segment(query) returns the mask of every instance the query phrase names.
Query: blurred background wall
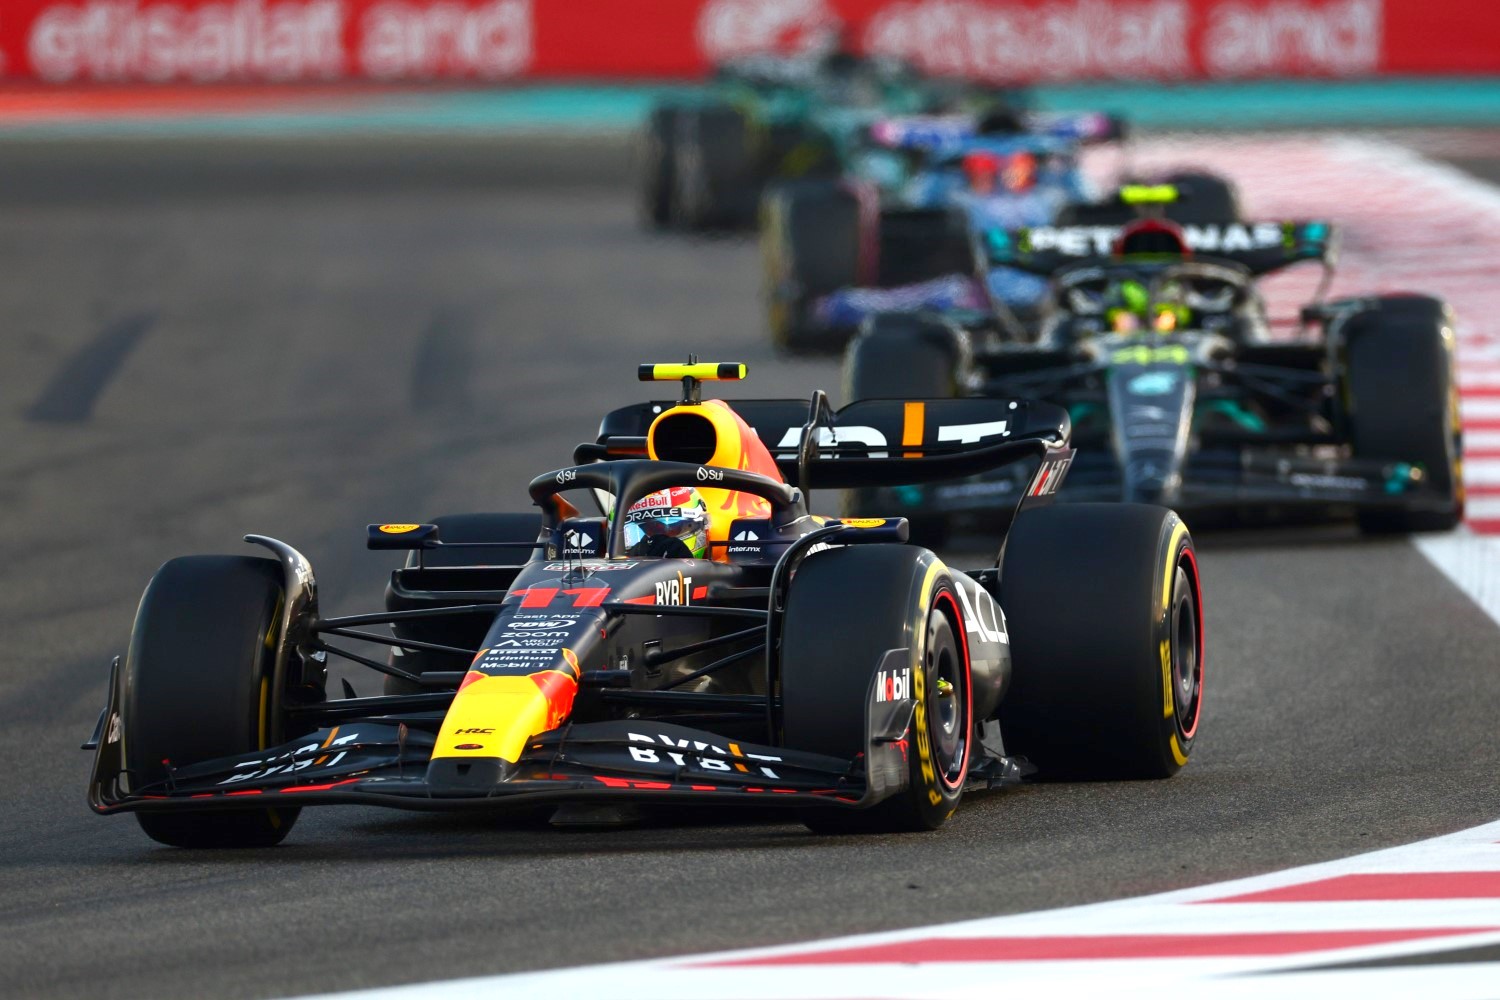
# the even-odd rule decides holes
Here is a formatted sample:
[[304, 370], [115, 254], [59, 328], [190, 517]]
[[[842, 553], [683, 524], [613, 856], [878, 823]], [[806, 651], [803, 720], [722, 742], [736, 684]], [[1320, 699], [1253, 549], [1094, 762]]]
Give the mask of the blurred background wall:
[[716, 60], [762, 51], [789, 52], [825, 44], [832, 33], [857, 50], [905, 57], [929, 70], [995, 80], [1033, 83], [1102, 80], [1203, 81], [1272, 78], [1359, 78], [1418, 75], [1488, 75], [1500, 72], [1500, 4], [1489, 0], [37, 0], [7, 0], [0, 4], [0, 79], [13, 84], [289, 84], [542, 81], [673, 81], [702, 77]]

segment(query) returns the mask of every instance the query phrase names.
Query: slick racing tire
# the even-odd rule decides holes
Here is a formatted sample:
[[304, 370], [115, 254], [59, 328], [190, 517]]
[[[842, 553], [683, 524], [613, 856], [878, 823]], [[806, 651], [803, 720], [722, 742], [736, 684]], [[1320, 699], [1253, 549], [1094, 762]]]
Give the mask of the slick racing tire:
[[802, 818], [817, 832], [887, 832], [937, 829], [951, 816], [961, 799], [973, 744], [972, 689], [953, 577], [932, 552], [909, 545], [866, 545], [827, 550], [810, 556], [798, 569], [788, 592], [781, 644], [782, 739], [787, 747], [851, 760], [866, 751], [866, 714], [872, 679], [889, 649], [910, 649], [911, 690], [916, 702], [908, 738], [908, 787], [867, 810], [809, 810]]
[[1182, 195], [1181, 200], [1167, 206], [1165, 214], [1168, 219], [1186, 225], [1223, 225], [1241, 221], [1243, 214], [1237, 188], [1231, 180], [1213, 173], [1184, 171], [1169, 175], [1164, 182], [1178, 188]]
[[650, 111], [639, 140], [637, 165], [641, 190], [642, 216], [647, 225], [660, 229], [670, 226], [673, 213], [674, 174], [673, 170], [678, 109], [670, 106], [657, 106]]
[[829, 352], [841, 350], [852, 331], [827, 329], [813, 322], [807, 311], [818, 298], [840, 289], [858, 286], [861, 231], [859, 207], [854, 195], [835, 182], [814, 180], [782, 183], [769, 191], [763, 201], [761, 240], [769, 327], [774, 346], [792, 353]]
[[[1185, 225], [1222, 225], [1242, 221], [1243, 214], [1237, 189], [1233, 182], [1217, 174], [1195, 171], [1181, 171], [1162, 178], [1160, 182], [1177, 187], [1181, 193], [1181, 200], [1166, 205], [1162, 213], [1169, 220]], [[1142, 213], [1136, 208], [1111, 199], [1103, 202], [1083, 203], [1065, 207], [1060, 213], [1056, 224], [1072, 226], [1120, 226], [1142, 217]]]
[[932, 317], [909, 314], [885, 314], [872, 317], [845, 349], [843, 377], [845, 405], [863, 399], [886, 398], [911, 399], [950, 398], [958, 394], [960, 374], [968, 353], [959, 333], [946, 324]]
[[750, 145], [749, 123], [742, 112], [725, 104], [683, 109], [676, 111], [674, 135], [671, 144], [672, 222], [686, 230], [742, 229], [754, 224], [759, 192]]
[[[479, 543], [528, 543], [537, 541], [541, 528], [541, 516], [536, 513], [475, 513], [440, 516], [431, 521], [439, 527], [439, 540], [446, 542]], [[508, 565], [524, 561], [531, 556], [527, 551], [497, 544], [492, 547], [482, 545], [435, 549], [423, 554], [423, 565], [429, 568], [442, 568], [485, 565]], [[394, 632], [400, 638], [459, 645], [482, 642], [486, 622], [474, 636], [455, 637], [453, 628], [476, 623], [437, 619], [436, 624], [416, 622], [395, 625]], [[391, 664], [413, 674], [464, 669], [468, 665], [455, 656], [418, 650], [392, 649]], [[400, 677], [386, 677], [385, 694], [409, 694], [424, 690]], [[405, 564], [409, 567], [417, 566], [416, 553], [412, 553]]]
[[1415, 465], [1422, 469], [1428, 487], [1447, 499], [1446, 510], [1362, 510], [1357, 516], [1360, 528], [1367, 533], [1398, 533], [1451, 530], [1463, 517], [1462, 459], [1457, 387], [1453, 367], [1454, 338], [1451, 315], [1442, 301], [1424, 296], [1384, 296], [1374, 308], [1349, 317], [1340, 327], [1344, 362], [1344, 399], [1354, 457]]
[[[933, 318], [905, 313], [873, 316], [845, 350], [843, 388], [845, 405], [864, 399], [892, 398], [912, 400], [950, 398], [958, 395], [960, 374], [967, 362], [968, 348], [956, 330]], [[887, 516], [897, 512], [909, 521], [911, 543], [934, 549], [946, 544], [951, 535], [951, 520], [944, 514], [916, 509], [893, 510], [877, 491], [851, 489], [844, 500], [846, 517]]]
[[950, 276], [974, 273], [975, 265], [972, 230], [967, 216], [957, 210], [927, 210], [895, 209], [881, 212], [878, 225], [878, 270], [874, 283], [877, 287], [887, 288], [916, 284]]
[[[121, 686], [124, 757], [133, 792], [168, 778], [167, 760], [178, 766], [265, 749], [287, 737], [279, 720], [282, 698], [271, 688], [284, 599], [282, 567], [276, 561], [241, 556], [193, 556], [174, 559], [161, 566], [145, 590], [135, 620]], [[171, 846], [199, 848], [267, 847], [280, 842], [293, 827], [299, 809], [258, 807], [226, 810], [140, 811], [135, 814], [143, 830], [154, 840]]]
[[1062, 504], [1022, 512], [1012, 528], [1003, 554], [1000, 602], [1006, 613], [1013, 663], [1012, 685], [1001, 705], [1000, 722], [1007, 750], [1033, 760], [1041, 777], [1085, 780], [1166, 778], [1186, 764], [1200, 724], [1203, 666], [1202, 596], [1192, 540], [1176, 513], [1162, 507], [1132, 504]]

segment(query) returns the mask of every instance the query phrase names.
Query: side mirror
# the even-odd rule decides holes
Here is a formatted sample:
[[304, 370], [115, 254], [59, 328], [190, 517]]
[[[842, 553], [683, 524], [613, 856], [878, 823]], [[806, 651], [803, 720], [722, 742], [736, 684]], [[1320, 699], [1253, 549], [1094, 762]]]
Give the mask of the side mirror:
[[367, 526], [367, 548], [371, 550], [414, 550], [430, 547], [439, 541], [439, 527], [433, 524], [396, 523], [398, 524], [371, 524]]

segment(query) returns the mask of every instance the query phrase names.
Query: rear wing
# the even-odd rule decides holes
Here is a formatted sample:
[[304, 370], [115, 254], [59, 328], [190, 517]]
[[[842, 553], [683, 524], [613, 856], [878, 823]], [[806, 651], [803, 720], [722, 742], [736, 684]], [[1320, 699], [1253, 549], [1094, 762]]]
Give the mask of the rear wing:
[[[1257, 277], [1303, 261], [1320, 261], [1330, 271], [1337, 261], [1338, 231], [1330, 222], [1316, 220], [1195, 225], [1182, 225], [1185, 240], [1195, 255], [1239, 264]], [[1092, 260], [1109, 261], [1113, 244], [1122, 227], [1115, 226], [1065, 226], [1057, 227], [1035, 227], [1016, 230], [990, 229], [978, 233], [975, 254], [982, 268], [1008, 267], [1047, 277], [1064, 266]]]
[[[1071, 426], [1067, 410], [1044, 402], [982, 398], [911, 400], [864, 399], [834, 411], [820, 390], [810, 399], [734, 400], [729, 403], [770, 452], [785, 482], [806, 490], [893, 486], [972, 476], [1028, 458], [1040, 458], [1054, 466], [1072, 455], [1068, 448]], [[656, 416], [677, 404], [657, 400], [616, 409], [604, 417], [596, 443], [579, 446], [574, 461], [644, 456], [647, 452], [646, 434]]]
[[1076, 146], [1121, 140], [1127, 132], [1124, 121], [1116, 116], [1099, 112], [1062, 113], [1050, 112], [1023, 112], [1015, 119], [1019, 130], [1013, 133], [987, 133], [981, 127], [980, 116], [972, 114], [913, 115], [885, 117], [873, 123], [869, 131], [871, 140], [884, 147], [926, 153], [936, 158], [955, 155], [971, 142], [987, 139], [997, 143], [1014, 142], [1017, 152], [1066, 152]]
[[1023, 115], [1023, 120], [1032, 132], [1062, 139], [1068, 139], [1087, 144], [1119, 141], [1127, 137], [1128, 127], [1126, 120], [1118, 115], [1102, 112], [1028, 112]]

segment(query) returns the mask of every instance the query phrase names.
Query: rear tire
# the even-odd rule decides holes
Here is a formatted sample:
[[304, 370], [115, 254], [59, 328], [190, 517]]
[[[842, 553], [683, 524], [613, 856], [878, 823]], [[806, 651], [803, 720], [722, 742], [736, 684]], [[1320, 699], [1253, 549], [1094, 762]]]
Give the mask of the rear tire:
[[859, 286], [860, 228], [858, 200], [835, 182], [807, 181], [782, 184], [768, 192], [763, 205], [761, 242], [765, 273], [768, 322], [774, 346], [791, 353], [841, 351], [851, 331], [828, 329], [813, 323], [807, 312], [818, 298], [840, 289]]
[[1169, 175], [1165, 182], [1178, 188], [1184, 196], [1182, 201], [1167, 205], [1165, 214], [1168, 219], [1186, 225], [1223, 225], [1238, 222], [1244, 218], [1237, 188], [1231, 180], [1213, 173], [1197, 171], [1185, 171]]
[[887, 832], [937, 829], [954, 813], [962, 796], [973, 742], [972, 693], [964, 647], [955, 629], [959, 622], [952, 576], [931, 552], [910, 546], [872, 545], [829, 550], [809, 557], [799, 568], [789, 590], [782, 642], [783, 741], [787, 747], [851, 760], [865, 751], [866, 704], [873, 676], [887, 650], [912, 649], [912, 690], [918, 704], [910, 732], [909, 788], [867, 810], [809, 810], [803, 820], [815, 832]]
[[[874, 316], [845, 350], [843, 405], [865, 399], [890, 398], [915, 400], [956, 397], [967, 349], [954, 330], [942, 323], [920, 315], [892, 314]], [[948, 543], [953, 529], [948, 516], [919, 510], [890, 511], [874, 491], [854, 490], [846, 493], [845, 516], [890, 516], [895, 512], [909, 519], [911, 543], [933, 549]]]
[[754, 225], [759, 188], [749, 142], [749, 125], [743, 113], [734, 107], [714, 105], [696, 108], [682, 108], [674, 116], [676, 126], [671, 144], [672, 222], [687, 230], [738, 229]]
[[879, 222], [878, 273], [873, 281], [877, 287], [888, 288], [915, 284], [952, 276], [974, 274], [975, 262], [970, 223], [966, 215], [954, 210], [896, 210], [881, 211]]
[[[160, 568], [147, 587], [136, 616], [122, 682], [125, 763], [132, 791], [167, 778], [166, 760], [178, 766], [265, 749], [284, 738], [277, 716], [282, 700], [271, 688], [283, 600], [282, 567], [272, 560], [235, 556], [195, 556], [173, 559]], [[143, 830], [155, 841], [173, 846], [207, 848], [267, 847], [282, 841], [300, 813], [296, 808], [257, 808], [214, 811], [142, 811], [135, 814]]]
[[666, 229], [672, 221], [673, 209], [675, 140], [677, 108], [659, 105], [651, 110], [641, 134], [638, 155], [639, 179], [641, 186], [643, 220], [652, 228]]
[[1452, 530], [1463, 517], [1462, 455], [1456, 381], [1454, 376], [1452, 318], [1444, 302], [1424, 296], [1388, 296], [1376, 308], [1351, 317], [1340, 327], [1345, 367], [1345, 399], [1353, 454], [1358, 458], [1405, 463], [1421, 467], [1431, 487], [1447, 497], [1451, 505], [1447, 510], [1411, 510], [1361, 511], [1356, 518], [1365, 533], [1380, 534]]
[[1041, 776], [1087, 780], [1166, 778], [1188, 762], [1201, 714], [1203, 643], [1201, 590], [1191, 536], [1175, 513], [1163, 507], [1132, 504], [1061, 504], [1022, 512], [1012, 529], [1003, 556], [1000, 604], [1006, 613], [1013, 660], [1012, 686], [1001, 705], [1000, 720], [1007, 748], [1036, 762]]

